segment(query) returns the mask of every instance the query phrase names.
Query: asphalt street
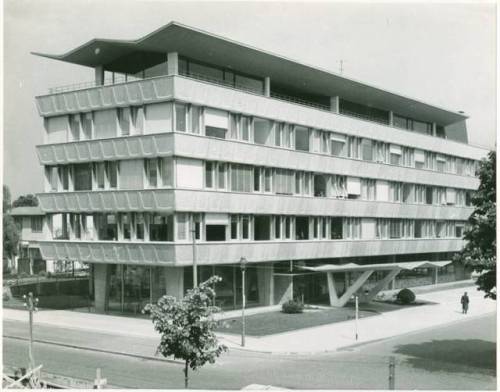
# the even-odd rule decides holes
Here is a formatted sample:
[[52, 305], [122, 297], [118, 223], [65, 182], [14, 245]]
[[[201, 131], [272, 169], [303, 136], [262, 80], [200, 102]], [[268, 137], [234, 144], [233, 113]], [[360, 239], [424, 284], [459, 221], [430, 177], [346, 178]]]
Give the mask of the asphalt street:
[[[388, 357], [393, 354], [396, 358], [396, 389], [496, 390], [495, 362], [496, 318], [492, 315], [468, 320], [464, 315], [464, 321], [450, 325], [342, 350], [334, 353], [303, 355], [282, 355], [247, 352], [234, 349], [222, 356], [217, 362], [192, 373], [189, 387], [204, 389], [239, 389], [250, 384], [261, 384], [304, 389], [388, 389]], [[156, 343], [155, 339], [133, 338], [119, 334], [112, 335], [73, 329], [35, 325], [35, 356], [37, 363], [42, 363], [47, 372], [89, 380], [94, 379], [96, 367], [100, 368], [110, 384], [127, 388], [183, 388], [182, 365], [153, 359]], [[4, 320], [3, 329], [3, 352], [4, 364], [12, 366], [25, 366], [27, 362], [27, 329], [25, 323]], [[119, 353], [130, 352], [136, 356], [123, 355]]]

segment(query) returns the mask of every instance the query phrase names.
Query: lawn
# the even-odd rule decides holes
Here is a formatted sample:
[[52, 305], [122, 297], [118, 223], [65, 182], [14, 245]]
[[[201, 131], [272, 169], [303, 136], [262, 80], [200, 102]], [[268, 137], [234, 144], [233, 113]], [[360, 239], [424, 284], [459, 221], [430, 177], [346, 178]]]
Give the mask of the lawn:
[[[252, 336], [262, 336], [269, 335], [291, 331], [299, 329], [313, 327], [337, 322], [346, 321], [354, 316], [354, 310], [351, 308], [338, 308], [334, 309], [328, 308], [327, 309], [307, 310], [300, 314], [286, 314], [279, 311], [251, 315], [246, 317], [246, 334]], [[241, 317], [224, 320], [223, 325], [218, 328], [218, 332], [233, 334], [241, 334]], [[377, 315], [377, 312], [360, 310], [359, 315], [360, 318], [364, 318]]]

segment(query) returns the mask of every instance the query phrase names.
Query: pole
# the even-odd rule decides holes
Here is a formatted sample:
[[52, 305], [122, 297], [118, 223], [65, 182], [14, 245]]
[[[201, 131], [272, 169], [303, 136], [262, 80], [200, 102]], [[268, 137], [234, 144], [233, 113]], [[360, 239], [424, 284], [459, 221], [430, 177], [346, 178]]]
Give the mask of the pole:
[[197, 272], [196, 241], [196, 232], [194, 218], [193, 219], [191, 228], [192, 238], [192, 243], [193, 263], [193, 287], [197, 287], [198, 285]]
[[358, 326], [359, 308], [358, 297], [356, 294], [355, 299], [355, 337], [357, 341], [358, 339]]
[[242, 325], [241, 346], [245, 348], [245, 333], [246, 335], [245, 326], [246, 328], [245, 321], [246, 323], [245, 317], [246, 295], [245, 281], [246, 263], [246, 259], [242, 257], [240, 261], [241, 265], [242, 279]]
[[389, 359], [389, 390], [394, 390], [395, 388], [395, 358], [394, 356], [390, 356]]
[[38, 303], [38, 299], [33, 299], [33, 293], [29, 292], [28, 296], [24, 295], [23, 298], [26, 300], [25, 305], [27, 307], [29, 314], [29, 353], [28, 351], [29, 358], [29, 362], [30, 370], [33, 370], [35, 367], [34, 353], [33, 344], [33, 312], [37, 310], [36, 305]]

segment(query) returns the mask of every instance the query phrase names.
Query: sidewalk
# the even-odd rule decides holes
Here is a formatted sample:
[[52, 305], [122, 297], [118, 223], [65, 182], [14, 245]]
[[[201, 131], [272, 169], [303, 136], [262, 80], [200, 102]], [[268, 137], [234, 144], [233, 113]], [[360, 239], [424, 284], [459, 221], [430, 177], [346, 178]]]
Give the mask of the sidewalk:
[[[355, 341], [355, 321], [353, 320], [261, 337], [246, 336], [246, 350], [275, 353], [309, 353], [333, 351], [349, 346], [392, 337], [452, 323], [496, 312], [496, 301], [484, 299], [482, 293], [477, 291], [474, 285], [467, 288], [461, 288], [423, 294], [418, 294], [418, 299], [435, 302], [437, 305], [410, 307], [358, 320], [358, 333], [359, 339]], [[38, 312], [35, 316], [35, 323], [73, 329], [78, 329], [132, 337], [151, 338], [158, 339], [158, 335], [154, 330], [150, 320], [70, 311], [47, 310]], [[3, 309], [3, 316], [5, 320], [27, 321], [28, 315], [25, 310]], [[219, 333], [220, 341], [231, 348], [240, 349], [240, 336]], [[464, 291], [468, 291], [471, 301], [468, 315], [461, 314], [460, 297]]]

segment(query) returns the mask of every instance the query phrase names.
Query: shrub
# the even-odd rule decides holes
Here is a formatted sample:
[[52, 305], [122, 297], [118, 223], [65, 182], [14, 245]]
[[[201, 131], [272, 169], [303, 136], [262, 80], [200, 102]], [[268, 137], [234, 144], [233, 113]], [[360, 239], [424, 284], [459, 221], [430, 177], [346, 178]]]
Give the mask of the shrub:
[[414, 302], [416, 298], [415, 294], [410, 289], [404, 288], [397, 294], [397, 299], [400, 303], [405, 304], [410, 304]]
[[292, 300], [288, 300], [290, 301], [283, 303], [282, 308], [282, 312], [285, 313], [293, 314], [298, 313], [302, 313], [304, 307], [302, 303], [297, 301]]

